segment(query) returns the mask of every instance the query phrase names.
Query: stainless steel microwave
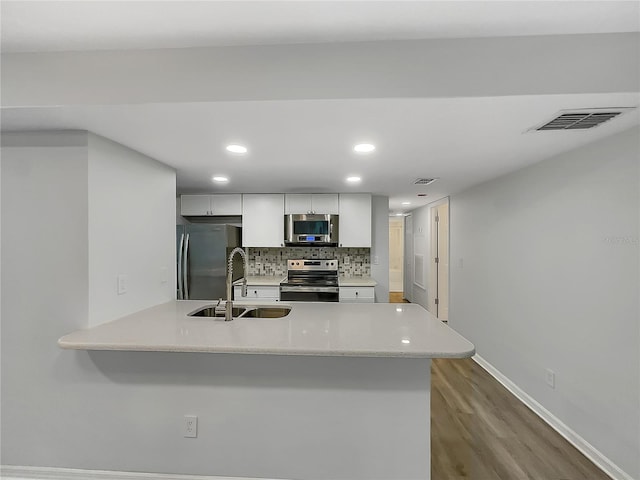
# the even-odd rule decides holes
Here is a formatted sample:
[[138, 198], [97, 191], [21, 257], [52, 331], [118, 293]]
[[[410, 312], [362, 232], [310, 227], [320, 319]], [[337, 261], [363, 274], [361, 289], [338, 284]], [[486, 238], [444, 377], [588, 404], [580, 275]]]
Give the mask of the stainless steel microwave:
[[284, 216], [284, 243], [288, 246], [337, 246], [339, 230], [338, 225], [338, 215], [330, 214], [290, 214]]

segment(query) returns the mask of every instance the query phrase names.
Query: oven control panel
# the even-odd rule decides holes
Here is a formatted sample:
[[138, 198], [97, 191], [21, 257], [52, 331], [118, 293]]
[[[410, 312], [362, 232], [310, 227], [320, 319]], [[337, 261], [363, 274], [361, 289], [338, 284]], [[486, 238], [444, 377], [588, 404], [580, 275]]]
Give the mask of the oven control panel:
[[301, 259], [299, 260], [288, 260], [287, 265], [288, 270], [307, 271], [314, 271], [318, 270], [327, 271], [338, 271], [338, 261], [335, 259], [315, 259], [309, 260]]

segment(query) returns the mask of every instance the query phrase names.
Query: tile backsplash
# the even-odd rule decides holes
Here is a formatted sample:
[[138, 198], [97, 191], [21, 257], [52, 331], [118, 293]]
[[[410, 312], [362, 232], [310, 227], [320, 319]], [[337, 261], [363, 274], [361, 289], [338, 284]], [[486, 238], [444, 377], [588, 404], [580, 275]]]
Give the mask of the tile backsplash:
[[326, 247], [287, 247], [283, 248], [248, 248], [249, 275], [287, 275], [287, 260], [292, 259], [338, 259], [339, 274], [344, 277], [370, 276], [371, 272], [370, 255], [370, 248], [348, 248]]

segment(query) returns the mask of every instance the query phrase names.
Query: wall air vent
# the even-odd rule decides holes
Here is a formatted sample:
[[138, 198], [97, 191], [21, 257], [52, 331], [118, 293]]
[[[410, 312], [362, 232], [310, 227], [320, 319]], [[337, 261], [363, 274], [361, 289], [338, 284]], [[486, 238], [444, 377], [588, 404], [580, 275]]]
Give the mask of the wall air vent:
[[436, 178], [419, 178], [414, 181], [414, 184], [419, 185], [428, 185], [436, 181], [438, 179]]
[[588, 109], [568, 110], [560, 111], [553, 119], [535, 127], [529, 130], [545, 131], [548, 130], [579, 130], [592, 128], [600, 125], [620, 115], [634, 107], [623, 107], [621, 108], [606, 108]]

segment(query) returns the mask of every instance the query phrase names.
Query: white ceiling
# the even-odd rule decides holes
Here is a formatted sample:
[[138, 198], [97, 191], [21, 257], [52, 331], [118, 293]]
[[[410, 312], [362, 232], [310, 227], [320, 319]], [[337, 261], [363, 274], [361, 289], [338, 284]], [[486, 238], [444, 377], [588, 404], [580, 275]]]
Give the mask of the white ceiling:
[[[326, 192], [365, 191], [389, 196], [391, 212], [409, 210], [478, 183], [632, 127], [639, 124], [637, 108], [595, 129], [586, 131], [542, 132], [527, 131], [564, 109], [639, 105], [637, 91], [630, 93], [609, 93], [449, 98], [406, 98], [125, 104], [121, 105], [63, 105], [51, 107], [2, 108], [2, 130], [77, 129], [88, 130], [123, 144], [177, 168], [179, 192]], [[639, 2], [299, 2], [26, 2], [2, 1], [2, 52], [116, 49], [407, 39], [621, 32], [640, 30]], [[223, 147], [231, 141], [249, 146], [250, 153], [243, 157], [227, 155]], [[351, 149], [354, 143], [374, 142], [378, 149], [369, 156], [356, 155]], [[440, 177], [439, 181], [425, 188], [412, 185], [417, 177]], [[211, 175], [226, 175], [232, 180], [225, 186], [211, 184]], [[358, 174], [363, 180], [359, 186], [346, 185], [344, 177]], [[400, 204], [404, 201], [413, 202], [409, 208]]]
[[637, 31], [639, 11], [637, 1], [409, 1], [103, 1], [16, 1], [2, 0], [1, 4], [2, 24], [1, 40], [3, 52], [167, 48], [209, 46], [444, 38], [458, 38], [620, 32]]
[[[391, 99], [189, 103], [4, 109], [2, 113], [2, 127], [11, 130], [38, 129], [86, 129], [114, 140], [175, 167], [179, 170], [178, 190], [182, 192], [328, 192], [363, 191], [389, 195], [392, 210], [400, 210], [402, 201], [411, 201], [413, 206], [424, 204], [483, 181], [629, 128], [639, 122], [637, 108], [592, 130], [552, 131], [527, 131], [563, 109], [638, 104], [638, 94], [593, 94], [583, 95], [514, 96], [454, 99]], [[249, 148], [249, 154], [241, 157], [227, 153], [224, 148], [228, 143], [241, 143]], [[352, 146], [360, 142], [376, 143], [376, 152], [366, 155], [353, 153]], [[417, 177], [440, 177], [439, 181], [427, 187], [412, 185]], [[212, 184], [212, 175], [226, 175], [231, 181], [226, 185]], [[344, 183], [349, 175], [362, 176], [362, 183], [355, 186]], [[417, 193], [429, 193], [426, 198], [417, 198]]]

